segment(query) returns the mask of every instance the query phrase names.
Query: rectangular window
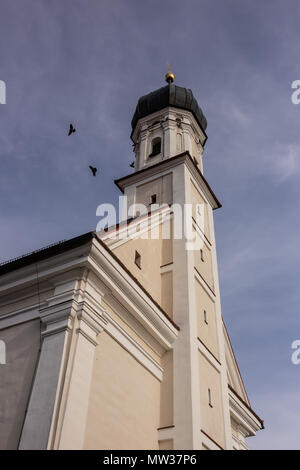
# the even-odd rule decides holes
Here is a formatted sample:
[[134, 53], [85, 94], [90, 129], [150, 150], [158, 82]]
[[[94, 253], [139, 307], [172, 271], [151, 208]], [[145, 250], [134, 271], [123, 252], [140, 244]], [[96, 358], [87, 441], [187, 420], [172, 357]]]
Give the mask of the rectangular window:
[[140, 270], [141, 268], [141, 256], [136, 250], [135, 253], [135, 263], [139, 268]]
[[211, 390], [209, 387], [208, 392], [208, 396], [209, 406], [212, 407], [213, 407], [212, 402], [212, 397]]
[[204, 321], [207, 325], [208, 324], [207, 315], [207, 313], [205, 309], [204, 312]]
[[157, 200], [157, 198], [156, 194], [155, 194], [151, 196], [151, 203], [149, 204], [153, 205], [151, 204], [156, 204]]

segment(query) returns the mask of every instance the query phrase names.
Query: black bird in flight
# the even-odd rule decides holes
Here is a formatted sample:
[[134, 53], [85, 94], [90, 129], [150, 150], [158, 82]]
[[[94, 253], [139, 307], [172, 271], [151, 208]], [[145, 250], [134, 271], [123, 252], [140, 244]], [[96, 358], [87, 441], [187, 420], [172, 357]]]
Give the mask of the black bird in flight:
[[97, 168], [90, 165], [89, 167], [94, 177], [95, 175], [96, 177], [97, 169]]
[[71, 134], [76, 132], [76, 129], [72, 126], [74, 125], [70, 124], [69, 133], [68, 131], [68, 136], [72, 135]]
[[135, 166], [135, 162], [133, 161], [129, 166], [132, 168], [136, 167]]

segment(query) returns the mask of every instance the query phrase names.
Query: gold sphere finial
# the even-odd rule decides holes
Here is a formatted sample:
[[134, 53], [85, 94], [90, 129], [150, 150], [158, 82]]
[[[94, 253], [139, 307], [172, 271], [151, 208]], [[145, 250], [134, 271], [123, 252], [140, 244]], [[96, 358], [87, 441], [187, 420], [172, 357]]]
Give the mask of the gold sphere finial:
[[175, 77], [171, 70], [170, 64], [168, 64], [168, 72], [165, 76], [165, 79], [167, 83], [171, 84], [173, 81], [174, 83]]

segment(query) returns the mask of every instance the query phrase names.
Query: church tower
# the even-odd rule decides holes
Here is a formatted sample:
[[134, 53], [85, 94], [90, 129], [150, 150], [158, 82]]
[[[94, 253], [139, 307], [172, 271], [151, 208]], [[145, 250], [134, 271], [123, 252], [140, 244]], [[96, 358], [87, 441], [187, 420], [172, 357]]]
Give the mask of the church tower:
[[[191, 90], [175, 85], [173, 73], [166, 74], [167, 85], [139, 99], [132, 121], [132, 134], [135, 156], [135, 172], [115, 181], [126, 197], [122, 213], [123, 222], [52, 245], [0, 265], [0, 340], [6, 349], [6, 365], [0, 365], [0, 397], [5, 406], [0, 411], [0, 449], [85, 449], [164, 450], [247, 449], [245, 439], [263, 428], [263, 422], [251, 408], [221, 313], [213, 214], [221, 205], [203, 175], [202, 157], [205, 143], [207, 122]], [[107, 212], [107, 200], [103, 206]]]
[[[135, 173], [115, 182], [128, 198], [128, 204], [131, 208], [130, 216], [138, 214], [141, 203], [148, 208], [166, 206], [171, 208], [173, 224], [172, 256], [160, 265], [161, 291], [161, 303], [174, 322], [180, 327], [180, 334], [173, 348], [171, 371], [172, 389], [172, 416], [160, 428], [161, 441], [175, 449], [209, 449], [213, 441], [218, 448], [233, 449], [233, 430], [235, 422], [230, 411], [229, 385], [231, 380], [226, 357], [226, 347], [231, 349], [223, 323], [221, 311], [213, 213], [221, 205], [203, 175], [203, 152], [206, 140], [207, 121], [191, 90], [174, 84], [174, 76], [170, 71], [166, 76], [167, 85], [140, 98], [133, 117], [131, 137], [134, 145], [135, 161]], [[187, 249], [187, 236], [175, 237], [174, 233], [182, 221], [175, 217], [173, 207], [181, 207], [185, 224], [190, 224], [197, 241], [192, 249]], [[235, 379], [238, 383], [239, 392], [247, 404], [248, 400], [235, 360], [232, 356]], [[245, 431], [242, 440], [248, 435]]]

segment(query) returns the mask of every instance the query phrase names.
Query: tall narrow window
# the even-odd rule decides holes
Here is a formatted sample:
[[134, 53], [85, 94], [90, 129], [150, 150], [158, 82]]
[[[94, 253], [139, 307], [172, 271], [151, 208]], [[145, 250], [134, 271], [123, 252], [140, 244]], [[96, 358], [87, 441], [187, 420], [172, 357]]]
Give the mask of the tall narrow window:
[[135, 264], [139, 267], [137, 268], [141, 269], [141, 256], [136, 250], [135, 253]]
[[200, 253], [201, 261], [204, 262], [204, 254], [202, 249], [200, 249]]
[[212, 407], [213, 407], [212, 402], [212, 397], [211, 390], [212, 389], [208, 388], [208, 398], [209, 406]]
[[208, 324], [207, 315], [207, 313], [205, 309], [204, 312], [204, 321], [207, 325]]
[[151, 196], [151, 203], [149, 204], [153, 205], [151, 204], [156, 204], [157, 200], [157, 198], [156, 194], [155, 194]]
[[158, 155], [161, 151], [161, 139], [158, 137], [152, 140], [152, 150], [150, 155], [148, 156], [151, 157]]

